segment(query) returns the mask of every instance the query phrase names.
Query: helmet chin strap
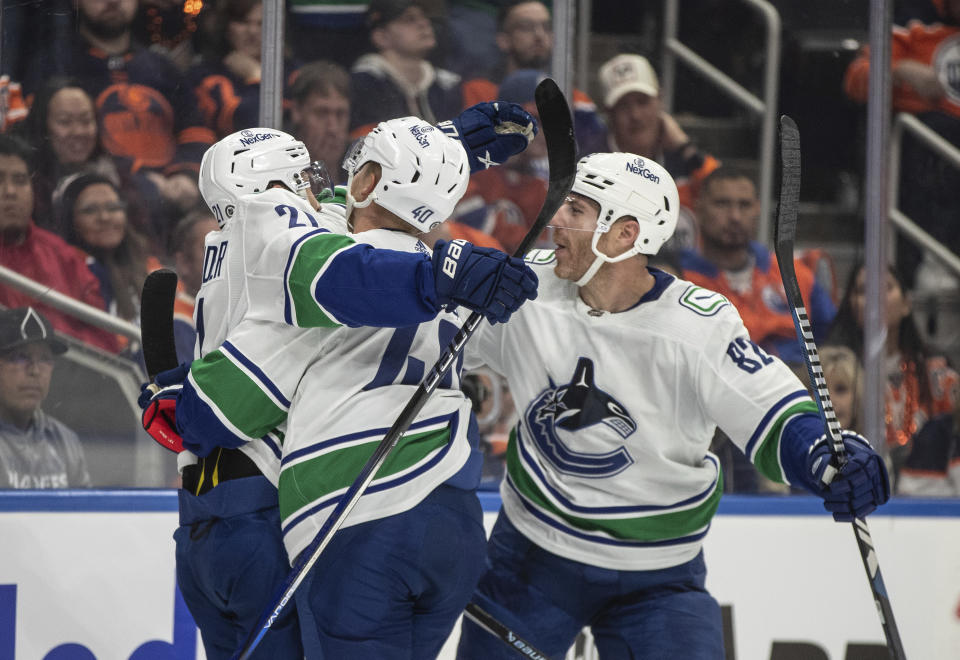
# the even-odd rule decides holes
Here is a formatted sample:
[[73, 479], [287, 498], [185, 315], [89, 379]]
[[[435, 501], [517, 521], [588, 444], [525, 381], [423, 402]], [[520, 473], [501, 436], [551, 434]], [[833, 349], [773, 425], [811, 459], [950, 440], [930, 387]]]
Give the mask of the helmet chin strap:
[[579, 288], [585, 286], [596, 274], [600, 268], [606, 261], [602, 256], [597, 256], [582, 277], [577, 280], [576, 284]]
[[363, 202], [358, 202], [352, 194], [352, 182], [354, 178], [354, 172], [351, 171], [348, 175], [346, 190], [346, 216], [348, 228], [352, 231], [353, 227], [352, 220], [352, 213], [355, 208], [364, 208], [370, 205], [376, 199], [376, 192], [372, 191]]
[[577, 280], [576, 285], [581, 288], [591, 281], [604, 263], [614, 263], [622, 261], [639, 253], [636, 247], [627, 250], [621, 254], [615, 257], [611, 257], [601, 252], [598, 246], [598, 242], [601, 235], [609, 231], [609, 227], [604, 224], [598, 224], [597, 228], [594, 232], [591, 242], [591, 250], [596, 256], [594, 260], [581, 278]]

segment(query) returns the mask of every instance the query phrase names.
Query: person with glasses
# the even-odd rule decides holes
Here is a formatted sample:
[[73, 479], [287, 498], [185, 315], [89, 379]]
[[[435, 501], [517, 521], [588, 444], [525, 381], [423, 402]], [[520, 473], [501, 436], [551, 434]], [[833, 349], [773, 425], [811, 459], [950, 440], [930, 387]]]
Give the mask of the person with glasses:
[[91, 483], [82, 446], [76, 433], [40, 409], [49, 391], [56, 356], [66, 353], [67, 346], [55, 336], [51, 323], [31, 306], [0, 311], [0, 488], [67, 488], [90, 487]]
[[149, 258], [146, 239], [128, 222], [127, 206], [111, 179], [99, 173], [90, 172], [76, 175], [65, 180], [54, 194], [54, 204], [65, 232], [67, 242], [80, 248], [86, 255], [87, 266], [99, 281], [101, 295], [109, 312], [127, 321], [136, 322], [139, 316], [139, 300], [141, 286], [148, 272], [159, 265], [158, 261]]
[[[494, 37], [497, 53], [490, 61], [491, 66], [474, 70], [465, 76], [462, 84], [463, 108], [482, 102], [509, 99], [501, 95], [504, 88], [529, 86], [531, 91], [538, 81], [530, 82], [531, 78], [538, 78], [550, 74], [554, 39], [550, 9], [542, 0], [504, 0], [497, 13], [497, 25]], [[606, 131], [594, 101], [582, 89], [574, 88], [571, 95], [575, 135], [578, 147], [578, 156], [582, 157], [599, 151], [606, 151]], [[479, 41], [483, 36], [471, 33], [471, 39]], [[450, 28], [454, 33], [461, 28], [454, 24]]]

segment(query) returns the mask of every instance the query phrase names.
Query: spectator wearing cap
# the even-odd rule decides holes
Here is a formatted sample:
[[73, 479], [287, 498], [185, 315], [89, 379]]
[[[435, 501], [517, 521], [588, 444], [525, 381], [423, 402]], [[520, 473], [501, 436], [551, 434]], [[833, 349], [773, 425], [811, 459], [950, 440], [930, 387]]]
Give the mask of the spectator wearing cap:
[[455, 117], [463, 107], [460, 76], [443, 69], [435, 68], [427, 58], [437, 43], [433, 25], [427, 13], [425, 0], [371, 0], [366, 16], [370, 40], [376, 51], [359, 58], [352, 68], [351, 85], [354, 100], [351, 115], [351, 135], [355, 138], [365, 135], [380, 122], [396, 117], [414, 115], [432, 124]]
[[[0, 135], [0, 264], [52, 289], [101, 310], [105, 309], [96, 277], [88, 270], [83, 254], [54, 233], [35, 226], [32, 219], [33, 201], [31, 152], [29, 146], [17, 138], [7, 135]], [[0, 284], [0, 305], [10, 308], [32, 305], [48, 317], [58, 331], [71, 335], [99, 348], [113, 352], [119, 350], [116, 337], [110, 333], [86, 324], [7, 285]]]
[[50, 322], [31, 306], [0, 311], [0, 488], [67, 488], [90, 487], [91, 483], [82, 446], [76, 433], [60, 422], [42, 411], [41, 406], [49, 391], [56, 356], [65, 353], [68, 347], [56, 337]]
[[[197, 40], [201, 56], [191, 64], [186, 74], [187, 83], [193, 91], [205, 124], [219, 139], [247, 127], [260, 125], [260, 106], [263, 6], [262, 0], [232, 0], [217, 4], [210, 19], [211, 25], [203, 40]], [[287, 96], [287, 86], [300, 62], [285, 55], [283, 59], [284, 103]]]
[[647, 58], [634, 54], [620, 54], [603, 64], [599, 72], [609, 132], [606, 150], [634, 153], [663, 164], [677, 184], [681, 206], [693, 208], [699, 186], [705, 177], [720, 165], [716, 158], [700, 151], [671, 115], [663, 110], [659, 94], [660, 90], [657, 75]]

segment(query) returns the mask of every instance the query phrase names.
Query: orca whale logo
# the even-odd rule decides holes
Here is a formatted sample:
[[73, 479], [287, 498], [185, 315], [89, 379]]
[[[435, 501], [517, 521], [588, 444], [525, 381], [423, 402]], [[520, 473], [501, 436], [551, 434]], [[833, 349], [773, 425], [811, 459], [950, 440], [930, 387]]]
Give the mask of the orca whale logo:
[[621, 471], [634, 462], [623, 445], [607, 453], [587, 453], [574, 450], [558, 437], [557, 428], [572, 433], [600, 424], [611, 429], [624, 439], [636, 431], [637, 425], [625, 407], [613, 397], [595, 384], [594, 364], [589, 358], [580, 357], [570, 382], [557, 386], [552, 382], [526, 409], [527, 427], [531, 430], [534, 442], [544, 457], [561, 472], [592, 478], [608, 477]]

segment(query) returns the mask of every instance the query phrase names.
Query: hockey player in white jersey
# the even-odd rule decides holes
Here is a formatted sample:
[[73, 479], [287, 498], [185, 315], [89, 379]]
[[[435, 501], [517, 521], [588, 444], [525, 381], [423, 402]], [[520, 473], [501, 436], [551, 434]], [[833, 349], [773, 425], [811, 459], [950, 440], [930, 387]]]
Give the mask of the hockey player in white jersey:
[[[223, 455], [243, 454], [276, 482], [280, 448], [291, 464], [279, 478], [281, 511], [285, 511], [285, 536], [291, 559], [303, 548], [336, 500], [337, 481], [350, 480], [417, 383], [422, 370], [456, 332], [463, 319], [440, 307], [458, 303], [501, 322], [535, 291], [535, 280], [521, 261], [464, 243], [438, 245], [432, 253], [413, 236], [447, 217], [464, 190], [469, 167], [461, 144], [420, 120], [409, 118], [382, 123], [361, 145], [351, 164], [345, 206], [329, 198], [319, 211], [290, 193], [303, 187], [301, 143], [284, 144], [285, 134], [260, 128], [226, 138], [208, 151], [201, 169], [201, 191], [224, 228], [207, 238], [208, 259], [197, 307], [199, 356], [177, 398], [176, 425], [186, 446], [204, 457], [206, 479], [214, 479]], [[473, 488], [479, 466], [466, 437], [471, 420], [453, 373], [381, 472], [391, 477], [375, 483], [350, 522], [360, 522], [367, 499], [375, 500], [367, 519], [406, 513], [391, 522], [412, 533], [447, 517], [473, 552], [482, 551], [482, 529]], [[365, 643], [354, 620], [341, 621], [350, 636], [361, 635], [348, 652], [388, 657], [377, 649], [396, 647], [396, 636], [418, 645], [413, 655], [445, 638], [479, 574], [478, 562], [418, 561], [407, 558], [411, 571], [416, 571], [424, 593], [403, 595], [414, 636], [374, 629]], [[321, 630], [333, 618], [309, 605], [297, 609], [310, 624], [303, 629], [306, 657], [318, 657], [331, 648], [326, 639], [342, 643], [336, 631]], [[237, 174], [276, 158], [289, 160], [278, 187], [266, 187], [262, 170], [245, 182]], [[395, 547], [379, 546], [383, 551], [402, 549], [402, 535], [390, 529], [366, 534], [394, 537]], [[275, 582], [255, 598], [254, 621], [266, 605]], [[248, 620], [228, 651], [235, 651], [254, 622]], [[501, 118], [530, 119], [500, 108]], [[346, 441], [337, 437], [337, 430], [350, 429]], [[238, 186], [253, 194], [237, 197]], [[233, 576], [235, 582], [252, 579], [247, 575]], [[297, 598], [309, 596], [306, 583]], [[479, 531], [481, 543], [468, 543]], [[454, 580], [438, 580], [447, 571]]]
[[[484, 363], [506, 376], [520, 416], [507, 447], [507, 473], [501, 487], [503, 504], [489, 543], [486, 569], [473, 598], [482, 608], [550, 657], [562, 657], [581, 629], [590, 624], [601, 658], [724, 658], [720, 608], [705, 588], [705, 567], [701, 546], [723, 491], [718, 459], [708, 449], [718, 425], [768, 479], [803, 486], [821, 498], [839, 521], [867, 515], [890, 497], [884, 463], [864, 439], [848, 431], [842, 434], [850, 461], [838, 472], [833, 465], [822, 422], [804, 386], [780, 360], [765, 354], [750, 338], [736, 309], [722, 296], [647, 266], [647, 261], [674, 232], [679, 204], [675, 183], [660, 164], [628, 153], [593, 154], [580, 162], [571, 194], [553, 219], [555, 250], [531, 252], [527, 259], [539, 276], [539, 298], [518, 311], [507, 325], [482, 326], [468, 347], [467, 365]], [[513, 651], [472, 622], [465, 620], [457, 657], [465, 659], [513, 658]]]
[[[208, 443], [223, 443], [212, 452], [196, 443], [177, 453], [182, 485], [178, 492], [180, 527], [175, 531], [177, 583], [200, 630], [207, 658], [214, 660], [230, 658], [263, 611], [265, 597], [286, 577], [289, 568], [280, 533], [277, 491], [284, 424], [282, 420], [257, 438], [239, 437], [222, 440], [235, 429], [213, 427]], [[315, 194], [329, 184], [320, 165], [311, 162], [305, 146], [285, 132], [255, 128], [229, 135], [207, 151], [201, 164], [200, 191], [217, 219], [220, 229], [207, 235], [202, 281], [195, 309], [196, 336], [195, 358], [206, 358], [235, 332], [241, 329], [250, 310], [251, 291], [267, 273], [257, 270], [259, 252], [280, 234], [280, 241], [299, 238], [302, 221], [316, 227], [320, 205]], [[162, 434], [178, 451], [184, 444], [176, 428], [167, 428], [190, 363], [157, 376], [160, 395], [141, 394], [141, 405], [148, 405], [143, 424], [152, 435]], [[303, 657], [299, 620], [293, 607], [275, 622], [272, 636], [256, 651], [255, 658]], [[305, 330], [281, 324], [264, 325], [259, 331], [267, 348], [302, 342]], [[345, 219], [331, 207], [324, 211], [325, 226], [345, 233]], [[254, 200], [245, 205], [241, 199], [255, 193]], [[162, 404], [168, 407], [167, 415], [157, 413]], [[183, 410], [173, 413], [183, 420]]]

